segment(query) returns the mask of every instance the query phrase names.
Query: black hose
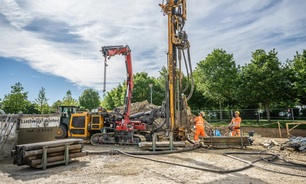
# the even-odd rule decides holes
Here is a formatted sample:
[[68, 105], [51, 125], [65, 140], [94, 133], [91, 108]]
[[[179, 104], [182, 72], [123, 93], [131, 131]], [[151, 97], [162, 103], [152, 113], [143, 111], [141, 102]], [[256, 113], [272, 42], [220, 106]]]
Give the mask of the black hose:
[[92, 151], [87, 153], [90, 154], [100, 154], [104, 153], [115, 154], [122, 154], [131, 157], [148, 160], [152, 161], [166, 164], [179, 166], [188, 168], [193, 169], [210, 172], [222, 174], [231, 173], [241, 171], [252, 167], [256, 167], [270, 172], [288, 175], [300, 177], [306, 177], [305, 175], [292, 174], [278, 171], [270, 170], [266, 168], [255, 165], [253, 164], [255, 163], [263, 160], [264, 159], [260, 158], [254, 161], [249, 161], [245, 160], [232, 156], [232, 154], [236, 154], [257, 155], [267, 155], [271, 156], [269, 160], [274, 160], [278, 158], [279, 158], [279, 156], [274, 154], [259, 152], [228, 152], [223, 154], [223, 155], [243, 162], [249, 164], [246, 166], [235, 169], [227, 170], [218, 170], [200, 167], [192, 166], [176, 163], [166, 161], [158, 160], [138, 155], [155, 155], [164, 154], [177, 153], [186, 151], [190, 151], [199, 148], [199, 146], [197, 147], [193, 147], [188, 149], [176, 150], [167, 151], [155, 152], [125, 152], [121, 150], [117, 149], [118, 150], [100, 151]]
[[[132, 155], [157, 155], [168, 154], [179, 153], [183, 152], [190, 151], [197, 149], [201, 146], [199, 144], [198, 146], [190, 147], [182, 149], [176, 150], [171, 150], [161, 151], [153, 152], [141, 151], [129, 152], [125, 152], [124, 153]], [[99, 151], [87, 151], [88, 154], [116, 154], [124, 152], [120, 150], [118, 149], [114, 149], [116, 150]]]
[[182, 92], [185, 93], [187, 90], [189, 86], [190, 77], [189, 72], [188, 63], [187, 65], [186, 57], [184, 51], [182, 51], [184, 61], [186, 69], [187, 77], [187, 83], [185, 87]]
[[153, 133], [156, 132], [160, 131], [162, 128], [166, 123], [166, 118], [159, 126], [155, 127], [152, 131]]
[[194, 80], [193, 76], [192, 67], [190, 55], [190, 47], [188, 47], [187, 52], [188, 60], [190, 69], [190, 73], [191, 83], [192, 81], [191, 85], [191, 89], [189, 94], [187, 98], [187, 101], [192, 97], [194, 89]]
[[292, 167], [306, 167], [306, 164], [293, 162], [292, 161], [288, 161], [278, 156], [276, 157], [283, 161], [287, 163], [279, 163], [271, 162], [274, 160], [267, 159], [261, 156], [260, 157], [262, 160], [272, 164], [277, 165]]
[[181, 164], [165, 161], [153, 159], [151, 158], [141, 156], [130, 154], [126, 152], [120, 151], [122, 150], [116, 150], [120, 153], [130, 157], [138, 158], [152, 161], [166, 164], [179, 166], [193, 169], [205, 171], [219, 173], [221, 174], [230, 173], [241, 171], [246, 169], [252, 167], [252, 165], [250, 165], [236, 169], [228, 170], [216, 170], [207, 168], [192, 166]]
[[188, 132], [186, 138], [189, 143], [194, 144], [195, 144], [195, 142], [191, 140], [190, 139], [189, 134]]
[[[230, 173], [241, 171], [249, 168], [253, 166], [252, 164], [247, 164], [249, 165], [240, 168], [229, 170], [216, 170], [207, 168], [192, 166], [182, 164], [174, 163], [166, 161], [158, 160], [138, 155], [154, 155], [167, 154], [178, 153], [187, 151], [191, 151], [196, 149], [200, 147], [200, 145], [198, 146], [192, 147], [187, 149], [175, 150], [166, 151], [154, 152], [126, 152], [118, 149], [114, 150], [102, 151], [87, 151], [88, 154], [119, 154], [119, 153], [127, 156], [136, 158], [148, 160], [152, 161], [166, 164], [179, 166], [193, 169], [210, 172], [219, 173], [221, 174]], [[262, 159], [257, 160], [258, 161]]]
[[297, 166], [304, 167], [306, 167], [306, 164], [300, 163], [295, 162], [286, 160], [285, 159], [281, 159], [283, 160], [287, 163]]
[[265, 153], [265, 151], [260, 151], [262, 152], [230, 152], [224, 153], [225, 157], [227, 154], [242, 154], [255, 155], [259, 155], [260, 158], [264, 161], [270, 162], [276, 159], [269, 160], [271, 159], [269, 159], [263, 158], [262, 155], [268, 155], [273, 156], [279, 159], [285, 161], [283, 162], [289, 163], [288, 165], [289, 167], [289, 164], [297, 166], [306, 167], [306, 164], [300, 163], [295, 162], [286, 160], [275, 154], [269, 153]]
[[[277, 158], [281, 159], [280, 158], [278, 155], [274, 154], [267, 153], [261, 152], [230, 152], [226, 152], [228, 153], [224, 153], [223, 155], [246, 163], [251, 163], [251, 162], [235, 157], [231, 156], [231, 154], [238, 154], [255, 155], [268, 155], [272, 156], [270, 160], [275, 160]], [[253, 166], [263, 170], [275, 173], [287, 175], [301, 177], [306, 177], [306, 176], [303, 175], [293, 174], [285, 172], [278, 171], [272, 170], [267, 169], [267, 168], [256, 165], [253, 164], [254, 163], [263, 160], [261, 157], [260, 159], [252, 162], [252, 167]], [[297, 164], [300, 165], [305, 165], [303, 164]]]

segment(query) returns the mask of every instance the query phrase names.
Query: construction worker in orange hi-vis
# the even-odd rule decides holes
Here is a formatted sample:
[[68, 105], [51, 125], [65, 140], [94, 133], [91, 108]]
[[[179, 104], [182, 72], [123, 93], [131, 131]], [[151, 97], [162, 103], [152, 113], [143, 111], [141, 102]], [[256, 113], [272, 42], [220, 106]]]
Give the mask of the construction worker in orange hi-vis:
[[202, 110], [194, 120], [194, 123], [196, 128], [194, 137], [195, 143], [195, 144], [199, 144], [199, 135], [201, 135], [203, 139], [204, 135], [205, 137], [204, 121], [205, 123], [203, 116], [204, 118], [205, 114]]
[[234, 116], [231, 121], [229, 125], [230, 126], [228, 126], [231, 131], [230, 136], [240, 136], [240, 124], [242, 120], [241, 121], [240, 113], [239, 111], [235, 111]]

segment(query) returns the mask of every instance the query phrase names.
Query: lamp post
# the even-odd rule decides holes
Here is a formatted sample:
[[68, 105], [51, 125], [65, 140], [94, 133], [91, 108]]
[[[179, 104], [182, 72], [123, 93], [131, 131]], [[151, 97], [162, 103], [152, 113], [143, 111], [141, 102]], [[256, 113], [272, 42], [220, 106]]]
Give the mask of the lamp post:
[[150, 89], [150, 93], [151, 105], [152, 103], [152, 90], [153, 84], [149, 84]]

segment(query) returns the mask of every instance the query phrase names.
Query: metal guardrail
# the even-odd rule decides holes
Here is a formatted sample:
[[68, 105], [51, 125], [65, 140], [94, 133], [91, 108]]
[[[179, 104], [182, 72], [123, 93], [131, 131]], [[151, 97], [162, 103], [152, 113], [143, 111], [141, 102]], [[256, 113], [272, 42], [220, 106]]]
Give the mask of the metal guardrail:
[[[224, 121], [226, 122], [231, 120], [233, 116], [233, 114], [236, 110], [240, 111], [240, 115], [242, 119], [255, 120], [259, 121], [268, 119], [266, 110], [258, 109], [231, 109], [227, 110], [223, 109], [218, 110], [202, 109], [196, 109], [198, 110], [193, 109], [191, 112], [196, 115], [197, 114], [201, 111], [204, 111], [206, 114], [205, 119], [209, 122], [217, 122]], [[270, 119], [273, 120], [306, 120], [306, 109], [294, 108], [273, 108], [269, 110], [270, 112]]]

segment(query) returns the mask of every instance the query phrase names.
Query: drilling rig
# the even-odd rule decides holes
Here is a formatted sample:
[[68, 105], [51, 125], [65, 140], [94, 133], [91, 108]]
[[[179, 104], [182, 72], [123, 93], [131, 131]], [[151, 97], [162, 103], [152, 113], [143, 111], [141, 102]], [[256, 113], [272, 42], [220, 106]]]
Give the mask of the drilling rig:
[[[101, 144], [109, 144], [113, 143], [128, 144], [138, 144], [139, 142], [152, 140], [153, 134], [161, 130], [166, 124], [170, 145], [170, 149], [173, 149], [173, 141], [189, 140], [190, 126], [190, 111], [187, 102], [191, 97], [194, 89], [194, 85], [192, 73], [192, 68], [190, 58], [190, 46], [187, 33], [184, 31], [184, 27], [186, 19], [186, 0], [169, 0], [165, 3], [159, 4], [163, 12], [168, 18], [168, 41], [167, 64], [168, 72], [166, 86], [166, 92], [165, 101], [162, 106], [149, 112], [141, 112], [130, 115], [131, 100], [133, 87], [133, 80], [131, 54], [130, 46], [106, 46], [102, 47], [101, 51], [105, 59], [104, 66], [104, 90], [105, 92], [107, 59], [116, 55], [121, 55], [125, 56], [125, 61], [127, 72], [127, 79], [126, 83], [127, 87], [125, 102], [125, 107], [123, 115], [117, 112], [111, 113], [104, 112], [98, 113], [96, 119], [93, 119], [93, 115], [89, 114], [74, 114], [70, 122], [70, 126], [69, 137], [76, 137], [91, 138], [92, 145]], [[148, 129], [147, 125], [151, 125], [155, 118], [164, 118], [163, 122], [153, 129]], [[187, 84], [183, 87], [183, 70], [187, 71]], [[82, 119], [80, 122], [77, 118]], [[189, 94], [185, 94], [188, 90]]]
[[[164, 15], [168, 17], [168, 41], [167, 64], [168, 74], [167, 78], [166, 91], [166, 121], [169, 129], [169, 133], [170, 143], [177, 139], [181, 140], [187, 137], [190, 130], [190, 121], [189, 117], [191, 113], [188, 107], [187, 101], [191, 98], [194, 88], [194, 83], [192, 73], [192, 69], [190, 55], [190, 46], [187, 33], [184, 30], [185, 21], [187, 20], [186, 11], [186, 0], [167, 0], [165, 4], [163, 0], [163, 2], [160, 6], [162, 10]], [[183, 86], [183, 65], [187, 73], [187, 79], [188, 81], [186, 86]], [[188, 89], [190, 85], [189, 93], [187, 96], [184, 94]], [[172, 148], [173, 144], [169, 146]]]

